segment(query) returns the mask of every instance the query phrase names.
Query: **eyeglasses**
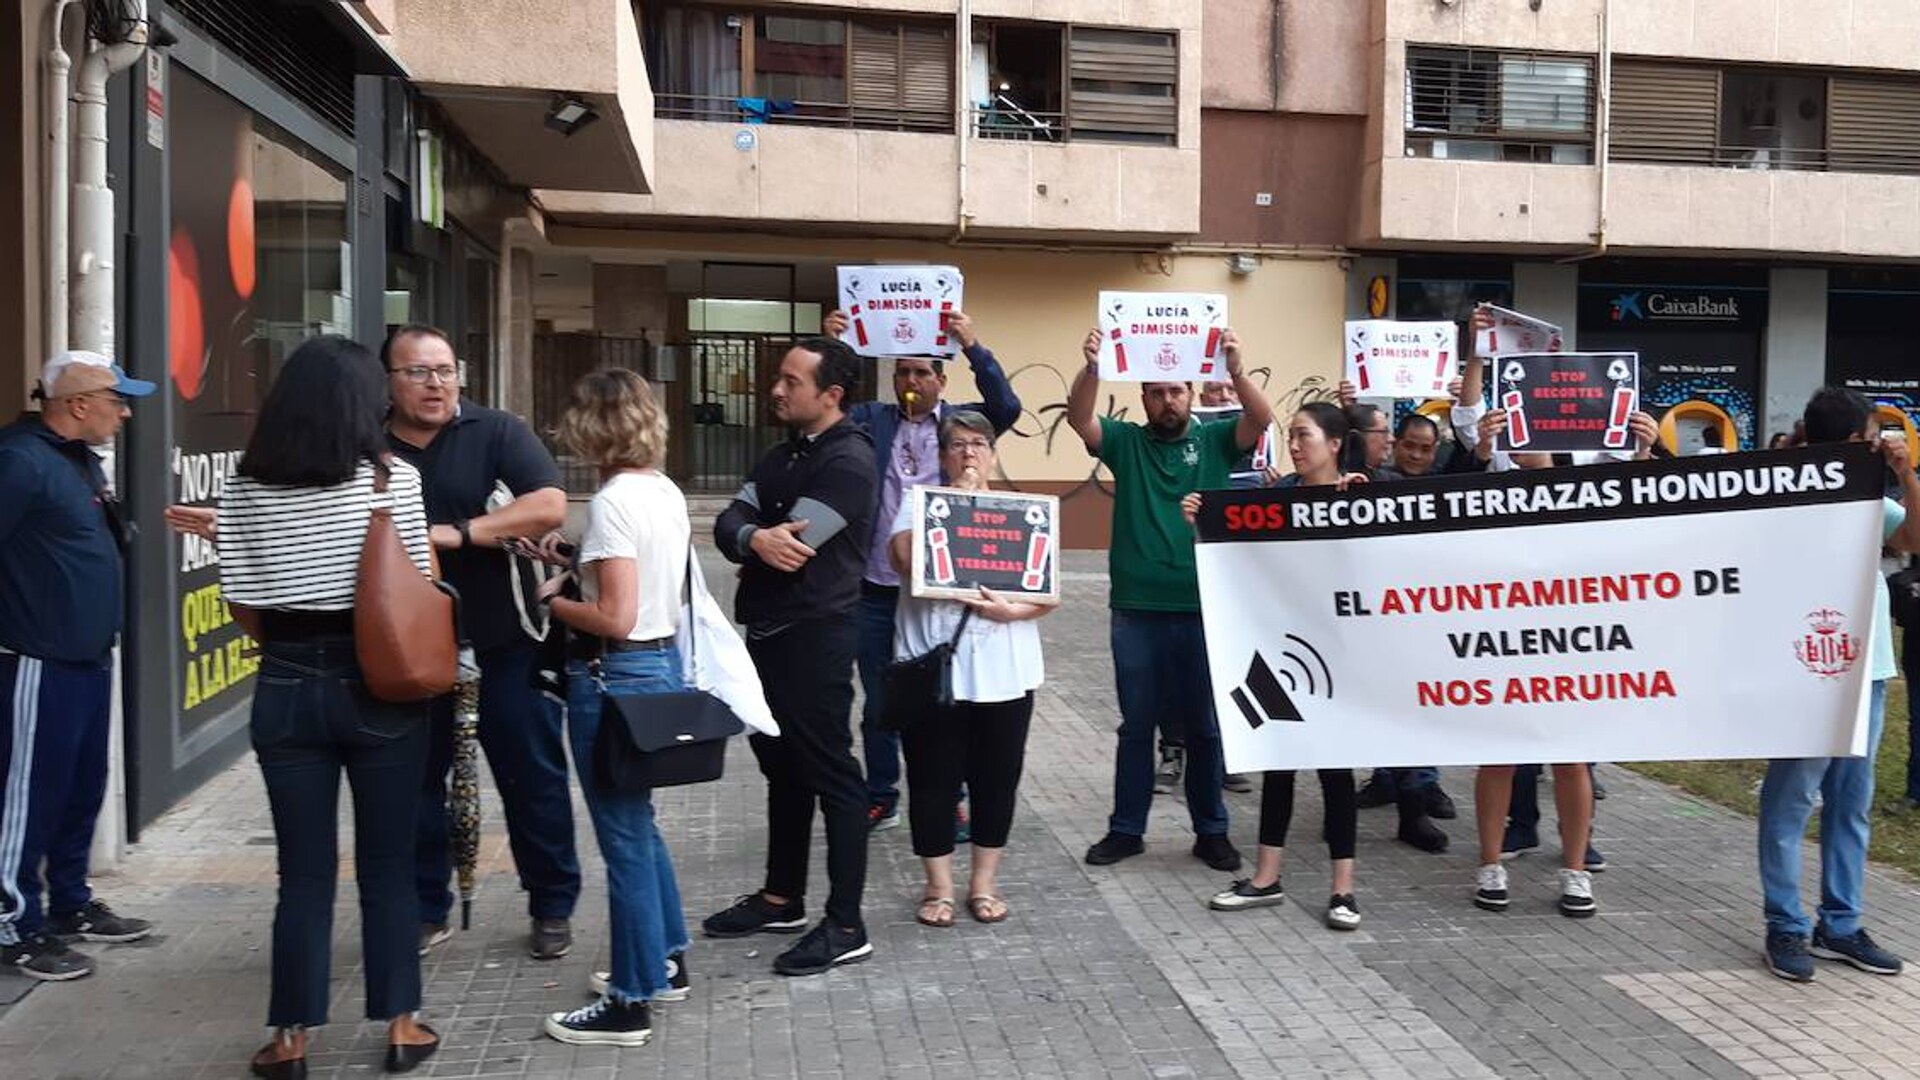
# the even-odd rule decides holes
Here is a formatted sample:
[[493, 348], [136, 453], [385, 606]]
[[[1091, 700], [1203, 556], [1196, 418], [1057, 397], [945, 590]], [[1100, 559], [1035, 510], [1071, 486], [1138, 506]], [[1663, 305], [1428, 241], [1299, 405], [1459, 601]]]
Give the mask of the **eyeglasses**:
[[409, 367], [391, 369], [411, 383], [424, 385], [429, 383], [455, 385], [459, 380], [459, 369], [455, 367], [439, 367], [409, 366]]
[[948, 450], [958, 453], [976, 452], [983, 453], [992, 449], [992, 443], [984, 440], [972, 439], [955, 439], [948, 444]]
[[107, 390], [82, 393], [74, 396], [81, 397], [89, 397], [102, 398], [122, 409], [131, 409], [132, 399], [116, 391]]
[[1391, 427], [1381, 427], [1375, 428], [1362, 429], [1364, 434], [1373, 435], [1391, 435]]

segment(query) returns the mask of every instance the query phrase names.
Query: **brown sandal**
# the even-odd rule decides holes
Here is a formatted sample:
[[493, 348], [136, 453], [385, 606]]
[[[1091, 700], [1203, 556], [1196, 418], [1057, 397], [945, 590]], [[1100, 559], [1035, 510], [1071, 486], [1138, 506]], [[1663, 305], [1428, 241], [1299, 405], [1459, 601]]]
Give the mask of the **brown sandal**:
[[951, 928], [954, 924], [954, 900], [950, 897], [925, 897], [921, 902], [915, 920], [926, 926], [936, 928]]
[[[971, 915], [978, 922], [985, 924], [999, 923], [1009, 918], [1010, 910], [1003, 899], [989, 894], [980, 894], [969, 898], [967, 904]], [[997, 912], [992, 909], [996, 904], [998, 908]]]

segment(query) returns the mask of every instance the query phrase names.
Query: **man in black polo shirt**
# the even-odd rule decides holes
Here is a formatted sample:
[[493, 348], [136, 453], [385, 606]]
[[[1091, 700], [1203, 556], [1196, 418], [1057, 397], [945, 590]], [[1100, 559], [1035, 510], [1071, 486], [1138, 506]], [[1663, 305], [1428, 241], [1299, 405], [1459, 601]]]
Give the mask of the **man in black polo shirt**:
[[[530, 428], [515, 416], [461, 399], [455, 350], [442, 330], [408, 325], [393, 332], [381, 352], [390, 377], [389, 445], [398, 456], [416, 466], [422, 475], [427, 514], [445, 578], [459, 590], [462, 637], [475, 651], [481, 673], [478, 733], [505, 810], [510, 845], [523, 888], [529, 893], [530, 951], [535, 959], [556, 959], [571, 948], [570, 920], [580, 889], [561, 709], [532, 688], [536, 644], [524, 630], [513, 596], [505, 539], [543, 536], [563, 524], [567, 501], [558, 467]], [[452, 860], [448, 840], [447, 777], [452, 761], [452, 699], [438, 702], [419, 833], [418, 874], [423, 951], [449, 936]], [[513, 500], [489, 512], [489, 501], [501, 484]]]
[[804, 903], [815, 801], [826, 821], [830, 891], [823, 920], [773, 963], [776, 973], [809, 975], [872, 955], [861, 913], [869, 832], [866, 783], [851, 750], [852, 669], [856, 652], [856, 619], [878, 487], [873, 445], [866, 431], [846, 414], [843, 401], [858, 383], [862, 362], [846, 344], [826, 337], [803, 340], [784, 356], [769, 396], [775, 418], [792, 432], [789, 440], [768, 453], [715, 525], [716, 544], [726, 558], [741, 565], [735, 610], [782, 736], [752, 735], [750, 741], [768, 785], [768, 856], [764, 887], [704, 921], [704, 931], [714, 937], [797, 932], [806, 926]]
[[0, 587], [0, 850], [0, 967], [43, 981], [65, 981], [90, 974], [93, 960], [66, 947], [65, 937], [117, 943], [147, 936], [149, 923], [115, 915], [87, 886], [88, 858], [107, 782], [112, 679], [109, 656], [123, 616], [123, 532], [94, 446], [112, 442], [135, 398], [153, 393], [154, 383], [131, 379], [107, 357], [94, 352], [66, 352], [46, 363], [37, 395], [45, 399], [44, 409], [0, 430]]

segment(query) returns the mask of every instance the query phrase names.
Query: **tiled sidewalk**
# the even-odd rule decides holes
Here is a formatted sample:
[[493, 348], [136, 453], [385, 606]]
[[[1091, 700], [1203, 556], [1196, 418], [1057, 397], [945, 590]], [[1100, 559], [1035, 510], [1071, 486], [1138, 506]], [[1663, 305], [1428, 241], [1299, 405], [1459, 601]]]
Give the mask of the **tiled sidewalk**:
[[[1109, 868], [1087, 868], [1078, 856], [1103, 830], [1110, 799], [1113, 701], [1099, 560], [1073, 556], [1069, 606], [1043, 623], [1050, 679], [1037, 711], [1021, 810], [1002, 883], [1015, 917], [996, 927], [921, 928], [911, 919], [920, 876], [903, 829], [874, 837], [867, 910], [878, 951], [872, 962], [811, 979], [781, 980], [767, 966], [787, 938], [695, 943], [693, 1000], [659, 1008], [653, 1044], [630, 1051], [563, 1047], [536, 1034], [540, 1015], [584, 1002], [587, 972], [605, 955], [604, 881], [582, 813], [578, 822], [590, 880], [576, 919], [576, 954], [544, 965], [524, 955], [525, 920], [490, 793], [476, 926], [435, 951], [426, 968], [428, 1012], [447, 1040], [425, 1076], [994, 1077], [1920, 1075], [1920, 976], [1884, 979], [1825, 964], [1812, 986], [1784, 984], [1761, 970], [1752, 822], [1610, 767], [1596, 837], [1615, 867], [1598, 877], [1599, 917], [1575, 923], [1552, 910], [1552, 848], [1515, 864], [1515, 907], [1498, 916], [1471, 907], [1470, 777], [1447, 777], [1461, 810], [1452, 853], [1434, 858], [1392, 842], [1392, 810], [1364, 811], [1359, 867], [1364, 928], [1338, 936], [1318, 923], [1326, 892], [1315, 785], [1304, 785], [1286, 882], [1297, 903], [1229, 916], [1206, 911], [1203, 900], [1225, 881], [1190, 858], [1183, 807], [1158, 800], [1146, 855]], [[37, 987], [0, 1016], [0, 1077], [243, 1077], [247, 1055], [262, 1042], [274, 873], [271, 831], [259, 778], [249, 756], [150, 829], [121, 872], [96, 883], [104, 897], [161, 925], [150, 942], [96, 949], [100, 974], [73, 984]], [[763, 783], [741, 744], [722, 783], [662, 793], [658, 803], [693, 919], [713, 910], [758, 880]], [[377, 1074], [384, 1025], [351, 1023], [360, 1010], [357, 921], [351, 882], [343, 881], [335, 928], [335, 1024], [316, 1035], [315, 1076]], [[1869, 887], [1875, 933], [1896, 951], [1920, 955], [1920, 892], [1908, 878], [1876, 871]], [[1230, 796], [1236, 839], [1251, 853], [1258, 796]], [[0, 1003], [18, 997], [23, 980], [0, 975]]]

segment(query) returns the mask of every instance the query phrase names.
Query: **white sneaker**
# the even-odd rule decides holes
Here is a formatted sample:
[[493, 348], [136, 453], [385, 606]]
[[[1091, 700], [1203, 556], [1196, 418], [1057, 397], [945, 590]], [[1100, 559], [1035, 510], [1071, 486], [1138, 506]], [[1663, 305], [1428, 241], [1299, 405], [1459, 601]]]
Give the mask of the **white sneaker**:
[[1561, 886], [1561, 895], [1558, 903], [1561, 914], [1574, 918], [1584, 918], [1592, 916], [1598, 910], [1593, 894], [1592, 873], [1584, 870], [1563, 869], [1559, 871]]
[[1355, 897], [1351, 894], [1335, 894], [1330, 899], [1325, 919], [1327, 925], [1330, 929], [1346, 931], [1357, 929], [1361, 921], [1361, 917]]
[[[668, 958], [669, 987], [657, 993], [649, 1000], [653, 1003], [685, 1001], [690, 995], [690, 986], [678, 953]], [[591, 993], [597, 997], [605, 997], [610, 989], [611, 972], [597, 970], [590, 972], [589, 986]]]
[[1508, 879], [1505, 867], [1496, 862], [1479, 867], [1477, 878], [1477, 887], [1474, 896], [1475, 905], [1488, 911], [1503, 911], [1509, 906]]

